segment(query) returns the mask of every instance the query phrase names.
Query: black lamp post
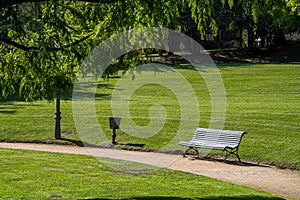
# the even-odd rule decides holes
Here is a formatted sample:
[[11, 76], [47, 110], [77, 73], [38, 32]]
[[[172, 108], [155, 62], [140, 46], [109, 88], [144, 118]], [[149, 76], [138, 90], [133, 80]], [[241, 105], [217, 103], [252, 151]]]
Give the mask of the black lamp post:
[[56, 108], [55, 117], [54, 117], [56, 122], [55, 125], [55, 139], [61, 139], [61, 129], [60, 122], [61, 118], [60, 105], [60, 96], [58, 95], [56, 99]]
[[116, 129], [119, 129], [120, 124], [121, 120], [121, 118], [119, 117], [111, 117], [109, 118], [110, 128], [113, 130], [112, 135], [112, 144], [117, 144], [115, 140], [116, 136]]

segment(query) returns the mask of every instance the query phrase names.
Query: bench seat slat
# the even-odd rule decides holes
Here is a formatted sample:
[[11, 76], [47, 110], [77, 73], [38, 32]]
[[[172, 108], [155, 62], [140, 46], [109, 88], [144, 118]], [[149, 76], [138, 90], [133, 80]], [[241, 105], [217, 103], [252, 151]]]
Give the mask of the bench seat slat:
[[203, 143], [187, 142], [180, 142], [179, 144], [183, 146], [199, 148], [208, 148], [218, 150], [224, 150], [226, 148], [235, 148], [238, 146], [234, 144], [228, 144], [212, 143]]

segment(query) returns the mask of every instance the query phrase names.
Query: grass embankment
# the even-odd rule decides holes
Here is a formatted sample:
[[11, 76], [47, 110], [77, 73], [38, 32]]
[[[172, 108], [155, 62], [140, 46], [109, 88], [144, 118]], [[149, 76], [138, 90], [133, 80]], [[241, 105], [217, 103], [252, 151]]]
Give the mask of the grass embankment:
[[186, 173], [163, 169], [156, 170], [143, 174], [129, 174], [118, 171], [101, 164], [98, 160], [91, 156], [73, 155], [64, 154], [17, 150], [0, 149], [1, 161], [0, 173], [1, 177], [0, 182], [0, 198], [3, 199], [179, 199], [280, 199], [265, 193], [249, 188], [215, 180], [205, 177]]
[[[299, 102], [300, 94], [300, 64], [295, 64], [237, 64], [233, 65], [220, 65], [219, 69], [224, 82], [227, 99], [226, 119], [224, 129], [235, 130], [243, 130], [247, 132], [240, 146], [240, 158], [256, 161], [264, 161], [278, 165], [296, 169], [300, 169], [300, 136], [299, 132], [300, 116], [300, 106]], [[53, 141], [54, 121], [54, 113], [55, 105], [44, 101], [31, 103], [2, 101], [0, 107], [0, 118], [1, 122], [0, 133], [0, 141], [49, 142], [78, 143], [80, 139], [77, 134], [72, 134], [66, 137], [66, 140], [58, 141]], [[175, 135], [181, 121], [180, 103], [173, 92], [165, 87], [154, 84], [147, 84], [134, 92], [129, 107], [131, 116], [138, 125], [149, 125], [149, 108], [156, 103], [163, 105], [166, 110], [167, 117], [165, 125], [157, 135], [147, 138], [140, 138], [118, 131], [117, 141], [121, 147], [130, 148], [141, 147], [145, 149], [158, 149], [164, 147]], [[176, 65], [177, 70], [182, 73], [191, 84], [198, 97], [200, 113], [200, 121], [199, 126], [208, 128], [211, 115], [211, 101], [205, 83], [199, 74], [185, 65]], [[111, 79], [106, 83], [99, 84], [96, 100], [96, 107], [99, 123], [109, 139], [112, 132], [109, 128], [108, 119], [112, 114], [111, 109], [111, 96], [118, 79]], [[62, 131], [76, 133], [71, 110], [72, 101], [62, 102]]]

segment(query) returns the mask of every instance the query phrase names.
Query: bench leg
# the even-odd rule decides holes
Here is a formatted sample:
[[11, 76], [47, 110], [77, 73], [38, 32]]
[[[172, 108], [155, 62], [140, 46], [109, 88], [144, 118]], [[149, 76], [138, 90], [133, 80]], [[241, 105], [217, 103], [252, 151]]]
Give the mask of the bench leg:
[[183, 157], [186, 157], [187, 152], [191, 150], [194, 150], [197, 154], [199, 157], [199, 152], [196, 148], [190, 147], [188, 148], [190, 149], [188, 149], [184, 152]]
[[238, 154], [238, 148], [233, 149], [227, 148], [225, 150], [226, 155], [224, 161], [226, 161], [227, 157], [231, 155], [235, 155], [240, 163], [241, 161], [241, 160]]

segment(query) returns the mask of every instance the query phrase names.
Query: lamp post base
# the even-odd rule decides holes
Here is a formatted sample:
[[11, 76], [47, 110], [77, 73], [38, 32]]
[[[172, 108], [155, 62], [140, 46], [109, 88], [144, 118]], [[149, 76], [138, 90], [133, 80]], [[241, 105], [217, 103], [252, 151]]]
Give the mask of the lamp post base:
[[112, 138], [112, 144], [117, 144], [116, 140], [115, 142], [116, 134], [116, 129], [113, 129]]

